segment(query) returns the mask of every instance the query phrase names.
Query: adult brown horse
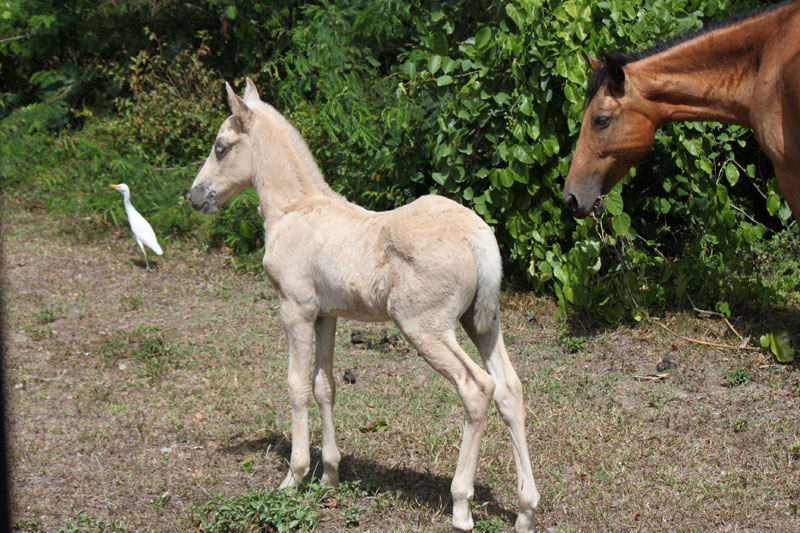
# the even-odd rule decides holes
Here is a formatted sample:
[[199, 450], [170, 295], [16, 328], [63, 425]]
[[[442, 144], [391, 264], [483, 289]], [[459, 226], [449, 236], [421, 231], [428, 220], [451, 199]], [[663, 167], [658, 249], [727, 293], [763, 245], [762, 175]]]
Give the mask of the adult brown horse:
[[780, 4], [742, 18], [731, 19], [694, 36], [684, 37], [633, 55], [614, 54], [601, 61], [589, 59], [594, 73], [589, 81], [581, 131], [563, 194], [563, 201], [576, 217], [585, 217], [592, 211], [599, 197], [609, 191], [652, 147], [656, 130], [662, 125], [677, 121], [714, 121], [752, 128], [762, 149], [772, 161], [780, 189], [796, 219], [800, 220], [800, 0]]

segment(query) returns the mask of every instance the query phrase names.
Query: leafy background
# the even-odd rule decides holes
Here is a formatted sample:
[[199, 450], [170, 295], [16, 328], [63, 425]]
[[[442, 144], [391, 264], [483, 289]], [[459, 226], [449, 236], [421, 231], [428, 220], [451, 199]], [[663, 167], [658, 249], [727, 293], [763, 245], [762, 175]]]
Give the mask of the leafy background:
[[579, 129], [589, 68], [582, 55], [643, 48], [680, 33], [700, 30], [707, 22], [771, 4], [763, 1], [690, 0], [606, 1], [564, 0], [402, 2], [393, 0], [293, 2], [221, 0], [175, 1], [122, 0], [113, 2], [0, 1], [0, 176], [5, 198], [73, 217], [92, 231], [126, 223], [119, 195], [106, 184], [126, 181], [133, 188], [133, 201], [163, 240], [190, 239], [207, 246], [228, 246], [243, 266], [256, 265], [264, 242], [254, 194], [245, 192], [230, 202], [218, 217], [206, 219], [191, 210], [183, 196], [226, 113], [221, 80], [241, 86], [246, 75], [254, 79], [263, 98], [283, 112], [302, 132], [333, 188], [372, 210], [393, 208], [429, 192], [446, 195], [474, 209], [496, 230], [510, 282], [555, 296], [562, 312], [616, 324], [672, 308], [701, 307], [726, 314], [745, 309], [762, 309], [797, 299], [797, 228], [778, 192], [772, 169], [749, 130], [710, 123], [671, 124], [658, 131], [655, 149], [606, 197], [607, 211], [600, 217], [576, 221], [562, 208], [560, 196]]

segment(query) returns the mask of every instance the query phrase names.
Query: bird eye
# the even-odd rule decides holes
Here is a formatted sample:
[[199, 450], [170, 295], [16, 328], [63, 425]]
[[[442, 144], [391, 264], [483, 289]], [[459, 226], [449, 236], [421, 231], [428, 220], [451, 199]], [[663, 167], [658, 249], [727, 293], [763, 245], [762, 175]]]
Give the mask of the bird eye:
[[611, 121], [611, 117], [607, 115], [596, 115], [593, 120], [593, 127], [597, 129], [604, 129], [608, 127]]
[[215, 154], [218, 160], [222, 160], [223, 157], [227, 154], [230, 149], [232, 145], [225, 144], [221, 143], [217, 143], [215, 146]]

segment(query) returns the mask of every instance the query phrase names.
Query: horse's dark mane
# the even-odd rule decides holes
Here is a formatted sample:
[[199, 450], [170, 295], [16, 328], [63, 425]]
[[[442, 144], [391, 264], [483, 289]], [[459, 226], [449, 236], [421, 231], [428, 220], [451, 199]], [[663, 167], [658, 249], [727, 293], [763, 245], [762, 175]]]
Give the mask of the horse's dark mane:
[[[734, 25], [743, 21], [781, 8], [797, 0], [787, 0], [774, 5], [765, 7], [757, 10], [734, 15], [726, 19], [711, 22], [707, 24], [700, 30], [687, 32], [657, 43], [646, 49], [631, 53], [627, 53], [616, 51], [605, 55], [620, 65], [624, 65], [638, 61], [642, 59], [656, 55], [676, 46], [694, 39], [711, 32]], [[604, 65], [594, 72], [587, 83], [586, 103], [590, 102], [600, 88], [607, 83], [607, 73]]]

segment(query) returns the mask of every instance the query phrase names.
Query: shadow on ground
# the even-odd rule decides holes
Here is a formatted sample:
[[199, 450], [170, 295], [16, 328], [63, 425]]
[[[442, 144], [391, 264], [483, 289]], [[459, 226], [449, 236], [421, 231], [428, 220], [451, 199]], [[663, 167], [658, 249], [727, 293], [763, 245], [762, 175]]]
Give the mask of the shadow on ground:
[[[423, 506], [436, 513], [449, 514], [451, 505], [450, 486], [452, 478], [404, 467], [388, 467], [372, 460], [345, 454], [340, 463], [340, 481], [345, 482], [360, 481], [362, 488], [370, 492], [382, 492], [397, 493], [401, 499], [407, 502]], [[291, 443], [283, 434], [271, 432], [265, 438], [245, 440], [219, 448], [222, 453], [234, 455], [267, 452], [280, 457], [287, 466], [291, 455]], [[501, 507], [488, 486], [476, 483], [474, 489], [473, 508], [477, 503], [491, 516], [497, 516], [508, 522], [513, 523], [517, 513]], [[312, 468], [306, 480], [319, 480], [322, 472], [320, 450], [312, 446], [311, 455]]]

